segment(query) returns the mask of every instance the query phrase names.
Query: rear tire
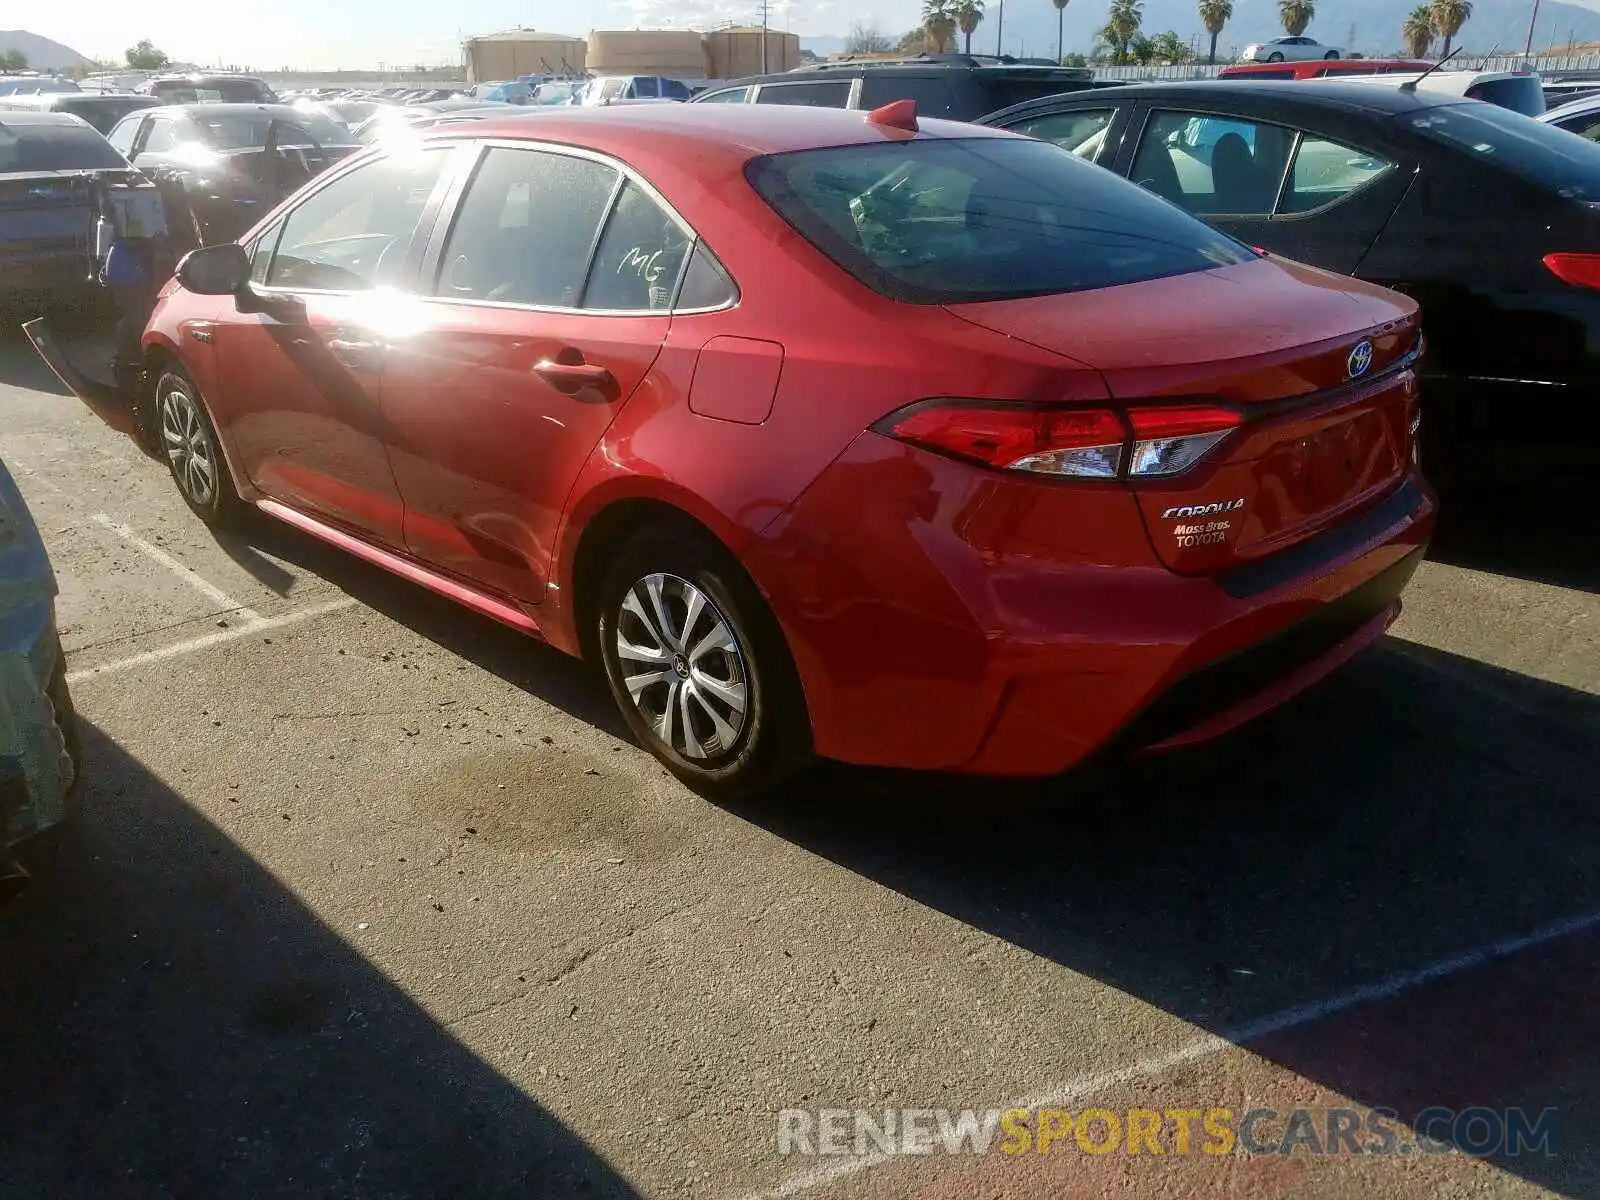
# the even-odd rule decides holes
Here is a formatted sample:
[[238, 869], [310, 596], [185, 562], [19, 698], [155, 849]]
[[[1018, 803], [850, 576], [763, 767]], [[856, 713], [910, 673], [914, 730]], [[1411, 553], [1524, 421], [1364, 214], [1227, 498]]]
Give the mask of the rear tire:
[[1285, 61], [1283, 53], [1279, 52], [1274, 52], [1269, 55], [1267, 61], [1270, 63], [1277, 63]]
[[642, 532], [618, 551], [602, 584], [598, 604], [598, 647], [612, 696], [634, 737], [691, 789], [718, 801], [732, 801], [768, 791], [802, 769], [812, 758], [811, 729], [799, 680], [781, 630], [755, 585], [732, 556], [707, 535], [664, 526]]
[[225, 526], [235, 517], [241, 506], [219, 439], [196, 385], [178, 366], [169, 364], [160, 373], [154, 390], [153, 423], [158, 450], [166, 460], [174, 480], [190, 509], [211, 527]]
[[1337, 60], [1341, 57], [1338, 51], [1331, 51], [1324, 55], [1324, 60]]

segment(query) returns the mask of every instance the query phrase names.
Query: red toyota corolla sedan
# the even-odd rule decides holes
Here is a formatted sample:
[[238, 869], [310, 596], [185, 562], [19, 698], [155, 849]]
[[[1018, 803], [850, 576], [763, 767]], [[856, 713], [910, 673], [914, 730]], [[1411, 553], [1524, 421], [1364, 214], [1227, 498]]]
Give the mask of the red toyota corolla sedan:
[[1223, 732], [1291, 695], [1379, 637], [1433, 529], [1434, 500], [1415, 470], [1417, 306], [1384, 289], [1254, 253], [1132, 184], [1042, 141], [914, 116], [904, 104], [872, 114], [778, 106], [644, 106], [517, 115], [379, 147], [319, 177], [235, 244], [195, 252], [167, 287], [146, 332], [154, 429], [187, 502], [209, 522], [246, 504], [603, 667], [618, 705], [638, 739], [690, 785], [727, 797], [773, 785], [816, 754], [858, 763], [1010, 774], [1058, 773], [1103, 748], [1171, 747]]

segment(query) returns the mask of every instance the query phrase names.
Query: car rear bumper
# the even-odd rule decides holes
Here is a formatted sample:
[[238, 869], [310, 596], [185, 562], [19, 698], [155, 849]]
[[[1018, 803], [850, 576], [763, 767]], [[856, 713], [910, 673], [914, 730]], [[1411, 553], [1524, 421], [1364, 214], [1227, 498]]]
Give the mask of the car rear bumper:
[[[1179, 746], [1220, 734], [1265, 711], [1314, 682], [1380, 636], [1398, 613], [1398, 594], [1414, 572], [1433, 530], [1437, 504], [1421, 476], [1413, 474], [1385, 499], [1327, 533], [1262, 560], [1211, 576], [1181, 577], [1156, 562], [1146, 539], [1118, 523], [1128, 494], [1053, 486], [1013, 484], [930, 455], [857, 443], [745, 557], [785, 630], [803, 682], [818, 753], [851, 762], [1004, 775], [1050, 775], [1099, 753]], [[876, 482], [833, 493], [829, 478], [842, 470]]]

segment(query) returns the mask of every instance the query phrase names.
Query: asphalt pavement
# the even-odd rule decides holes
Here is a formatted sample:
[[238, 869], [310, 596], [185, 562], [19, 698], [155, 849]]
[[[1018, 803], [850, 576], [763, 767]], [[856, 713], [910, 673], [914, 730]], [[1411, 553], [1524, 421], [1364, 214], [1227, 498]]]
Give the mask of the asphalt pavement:
[[[39, 521], [61, 581], [60, 620], [87, 750], [80, 822], [25, 849], [36, 883], [0, 915], [0, 1188], [5, 1196], [675, 1196], [1592, 1196], [1600, 1193], [1600, 1006], [1600, 554], [1581, 504], [1493, 495], [1456, 510], [1407, 595], [1404, 617], [1378, 647], [1278, 713], [1206, 748], [1053, 781], [1012, 783], [825, 766], [761, 804], [722, 809], [688, 792], [630, 742], [586, 667], [264, 518], [217, 538], [188, 513], [162, 466], [61, 388], [18, 338], [0, 341], [0, 449]], [[1558, 1112], [1553, 1153], [1388, 1155], [1106, 1154], [888, 1156], [779, 1154], [781, 1111], [1024, 1107], [1392, 1109], [1403, 1126], [1435, 1107]]]

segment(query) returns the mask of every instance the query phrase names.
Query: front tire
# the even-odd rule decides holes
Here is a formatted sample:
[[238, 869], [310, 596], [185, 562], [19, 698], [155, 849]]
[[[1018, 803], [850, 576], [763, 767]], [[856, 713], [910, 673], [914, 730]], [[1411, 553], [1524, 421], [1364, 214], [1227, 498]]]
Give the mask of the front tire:
[[1278, 63], [1286, 60], [1282, 52], [1274, 52], [1269, 55], [1267, 61], [1270, 63]]
[[154, 391], [154, 421], [157, 444], [180, 491], [191, 510], [207, 524], [214, 527], [226, 525], [236, 514], [240, 504], [218, 437], [196, 386], [180, 368], [171, 365], [162, 370]]
[[599, 605], [598, 644], [612, 696], [634, 737], [690, 788], [715, 800], [735, 801], [773, 788], [803, 768], [812, 756], [811, 730], [798, 677], [782, 633], [761, 595], [734, 558], [707, 536], [665, 528], [644, 532], [624, 546], [616, 556], [602, 586]]
[[1341, 57], [1338, 51], [1331, 51], [1324, 55], [1324, 60], [1337, 60]]

